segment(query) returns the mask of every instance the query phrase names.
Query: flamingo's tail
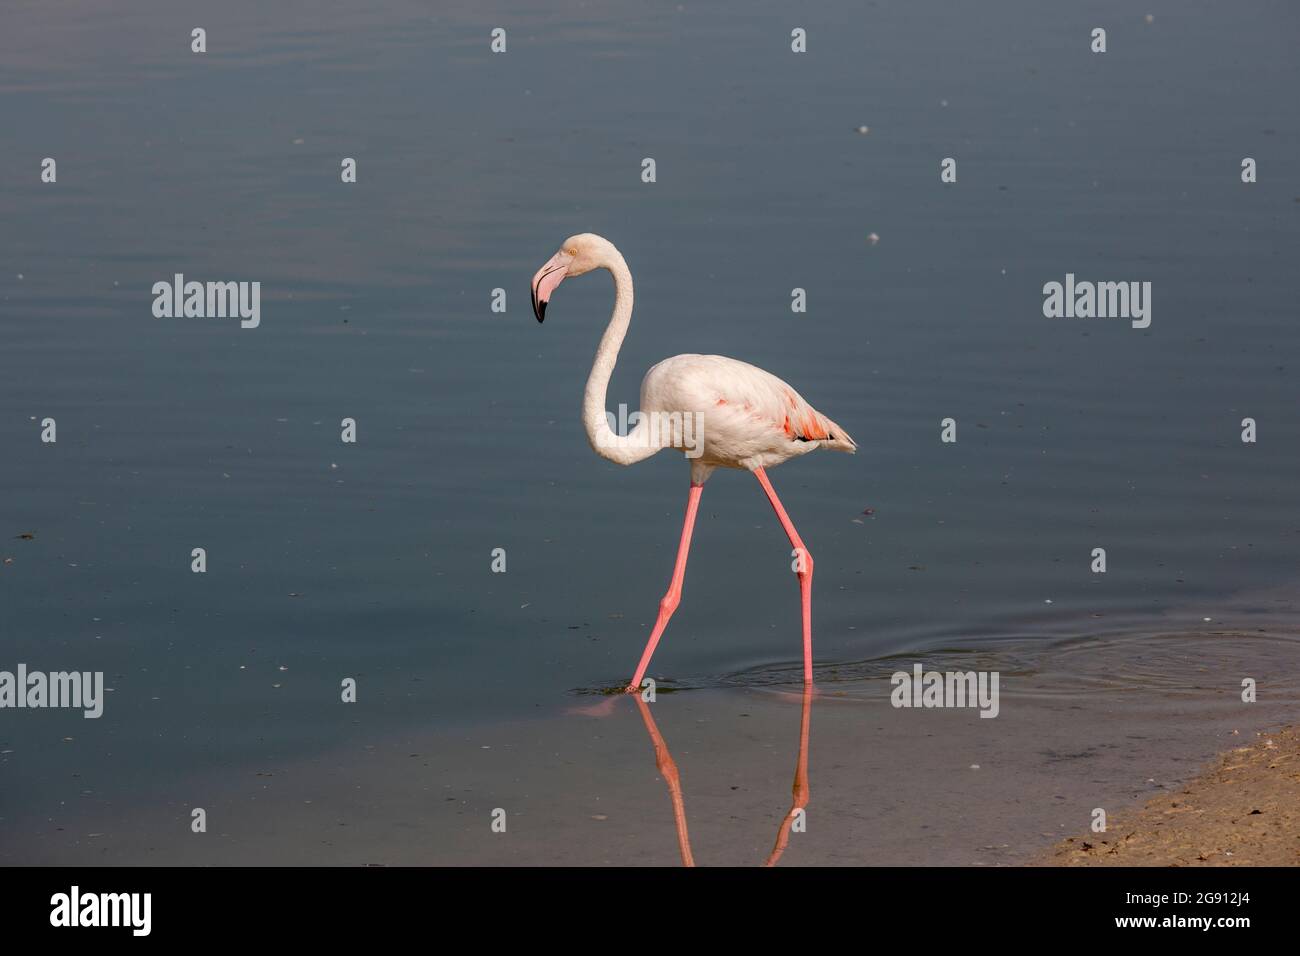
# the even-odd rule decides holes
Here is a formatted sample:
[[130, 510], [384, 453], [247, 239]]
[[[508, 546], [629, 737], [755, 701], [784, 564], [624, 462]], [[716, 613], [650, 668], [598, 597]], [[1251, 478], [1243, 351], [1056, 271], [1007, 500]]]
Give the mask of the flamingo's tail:
[[821, 429], [825, 437], [818, 440], [819, 447], [854, 454], [857, 449], [856, 443], [848, 433], [834, 422], [817, 412]]

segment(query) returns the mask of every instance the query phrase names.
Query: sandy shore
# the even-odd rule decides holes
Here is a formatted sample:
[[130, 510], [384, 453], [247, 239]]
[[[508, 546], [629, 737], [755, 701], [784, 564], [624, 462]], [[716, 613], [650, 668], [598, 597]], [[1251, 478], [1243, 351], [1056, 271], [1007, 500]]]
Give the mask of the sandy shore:
[[1082, 866], [1300, 866], [1300, 728], [1289, 727], [1274, 731], [1259, 732], [1250, 744], [1222, 753], [1205, 772], [1193, 779], [1176, 794], [1164, 795], [1108, 818], [1106, 832], [1071, 837], [1057, 844], [1041, 862], [1047, 865]]

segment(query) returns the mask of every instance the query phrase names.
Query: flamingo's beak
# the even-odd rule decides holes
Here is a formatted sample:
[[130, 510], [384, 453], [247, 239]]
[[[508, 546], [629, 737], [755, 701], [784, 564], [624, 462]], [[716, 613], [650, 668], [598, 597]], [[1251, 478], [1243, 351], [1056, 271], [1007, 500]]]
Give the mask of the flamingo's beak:
[[532, 302], [534, 313], [539, 323], [543, 322], [547, 304], [551, 295], [567, 274], [567, 268], [573, 257], [563, 252], [557, 252], [534, 276], [532, 282]]

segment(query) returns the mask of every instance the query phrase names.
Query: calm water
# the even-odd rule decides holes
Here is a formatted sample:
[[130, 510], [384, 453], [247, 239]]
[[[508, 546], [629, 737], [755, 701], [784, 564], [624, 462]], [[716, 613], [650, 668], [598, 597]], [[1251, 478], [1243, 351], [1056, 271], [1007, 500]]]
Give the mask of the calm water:
[[[582, 387], [613, 296], [605, 278], [565, 283], [541, 328], [528, 311], [528, 278], [568, 234], [595, 230], [619, 244], [636, 278], [637, 307], [609, 400], [633, 404], [644, 369], [676, 352], [726, 353], [778, 373], [858, 439], [859, 455], [813, 454], [772, 475], [817, 562], [814, 646], [825, 669], [899, 653], [1179, 628], [1255, 627], [1295, 634], [1283, 611], [1297, 574], [1300, 326], [1296, 319], [1298, 13], [1287, 3], [1102, 3], [1069, 11], [1038, 3], [742, 5], [163, 2], [49, 4], [14, 0], [0, 28], [0, 558], [0, 668], [103, 670], [112, 692], [99, 722], [60, 712], [0, 712], [0, 817], [10, 825], [79, 814], [83, 792], [128, 794], [200, 774], [295, 758], [364, 737], [542, 714], [630, 675], [669, 573], [688, 479], [682, 459], [667, 453], [626, 471], [593, 456], [577, 419]], [[686, 686], [757, 681], [799, 659], [798, 603], [785, 540], [754, 480], [729, 471], [706, 486], [684, 598], [651, 671]], [[154, 319], [150, 286], [179, 272], [192, 279], [262, 282], [262, 326], [242, 331], [234, 319]], [[1153, 322], [1044, 318], [1041, 287], [1065, 277], [1152, 282]], [[1109, 53], [1088, 52], [1091, 27], [1108, 27]], [[340, 679], [359, 680], [359, 704], [338, 703]], [[939, 160], [957, 158], [958, 184], [939, 183]], [[358, 159], [358, 183], [339, 183], [341, 157]], [[791, 27], [807, 28], [809, 53], [790, 53]], [[1258, 160], [1259, 183], [1240, 183], [1241, 157]], [[507, 28], [508, 53], [490, 54], [488, 32]], [[192, 27], [207, 28], [209, 53], [190, 53]], [[339, 442], [341, 418], [357, 419], [359, 443]], [[958, 419], [958, 443], [941, 444], [939, 421]], [[808, 314], [791, 314], [791, 288], [807, 289]], [[1108, 573], [1089, 573], [1092, 548], [1107, 549]], [[45, 156], [57, 158], [57, 185], [38, 181]], [[193, 547], [207, 549], [208, 573], [189, 572]], [[58, 443], [40, 443], [42, 418], [57, 419]], [[1243, 417], [1258, 421], [1258, 443], [1239, 441]], [[508, 573], [490, 573], [492, 549], [507, 549]], [[508, 290], [508, 312], [489, 311], [493, 288]], [[639, 180], [645, 156], [657, 160], [657, 183]]]

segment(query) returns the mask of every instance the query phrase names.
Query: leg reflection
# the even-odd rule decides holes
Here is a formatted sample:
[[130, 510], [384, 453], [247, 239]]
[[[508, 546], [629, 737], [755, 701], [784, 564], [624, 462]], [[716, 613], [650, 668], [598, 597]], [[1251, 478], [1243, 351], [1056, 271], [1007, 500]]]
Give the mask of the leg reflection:
[[810, 725], [811, 702], [813, 691], [812, 685], [805, 683], [802, 695], [800, 736], [792, 794], [792, 806], [781, 823], [773, 849], [764, 865], [770, 867], [775, 866], [786, 848], [793, 823], [799, 814], [805, 813], [810, 796], [808, 776], [808, 748]]
[[[810, 797], [808, 766], [808, 749], [810, 730], [811, 703], [814, 690], [812, 684], [804, 684], [802, 695], [800, 734], [790, 809], [782, 819], [773, 848], [763, 866], [775, 866], [786, 849], [795, 820], [805, 813]], [[652, 744], [656, 758], [656, 765], [668, 788], [672, 804], [682, 864], [689, 867], [695, 866], [690, 844], [679, 771], [651, 713], [649, 705], [638, 695], [633, 695]]]
[[694, 863], [690, 845], [679, 773], [677, 767], [651, 714], [649, 706], [637, 693], [634, 697], [651, 740], [656, 756], [656, 764], [668, 787], [673, 808], [680, 852], [684, 866], [693, 867]]

